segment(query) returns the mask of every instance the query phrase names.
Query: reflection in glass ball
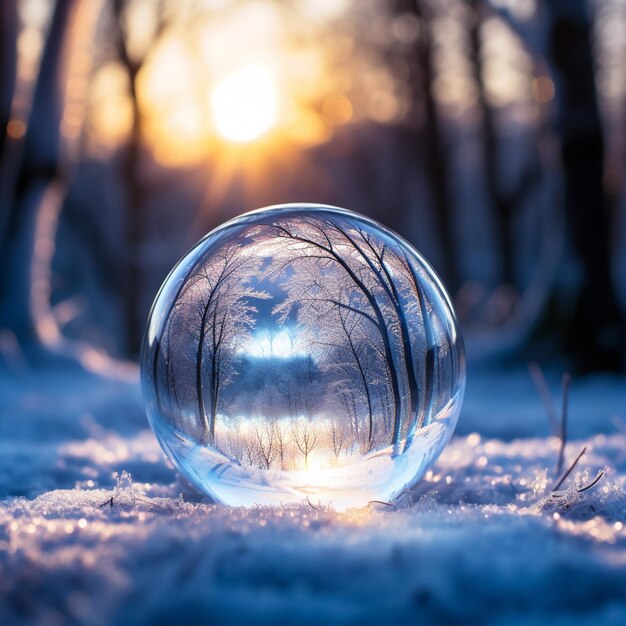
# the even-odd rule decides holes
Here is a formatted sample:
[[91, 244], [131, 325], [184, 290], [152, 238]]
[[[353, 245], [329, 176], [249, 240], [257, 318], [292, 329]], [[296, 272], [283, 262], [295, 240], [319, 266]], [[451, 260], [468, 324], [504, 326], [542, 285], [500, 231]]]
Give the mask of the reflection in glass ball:
[[219, 501], [232, 505], [277, 504], [295, 502], [330, 504], [338, 509], [365, 505], [372, 500], [389, 501], [418, 481], [449, 440], [459, 415], [465, 380], [463, 347], [449, 299], [431, 268], [409, 244], [381, 225], [349, 211], [321, 205], [285, 205], [259, 210], [229, 221], [205, 237], [178, 263], [165, 282], [153, 305], [142, 354], [142, 381], [150, 422], [164, 450], [190, 482]]

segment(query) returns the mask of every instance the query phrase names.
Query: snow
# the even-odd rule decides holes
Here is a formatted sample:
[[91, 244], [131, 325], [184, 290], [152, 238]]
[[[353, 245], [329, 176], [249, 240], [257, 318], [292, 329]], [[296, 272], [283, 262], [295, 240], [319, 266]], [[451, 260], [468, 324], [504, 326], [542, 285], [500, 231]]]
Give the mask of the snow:
[[182, 473], [193, 483], [207, 486], [208, 493], [213, 495], [220, 502], [235, 506], [270, 505], [319, 502], [316, 497], [323, 493], [324, 501], [340, 511], [362, 505], [366, 502], [389, 496], [389, 485], [399, 485], [398, 491], [403, 492], [406, 484], [422, 477], [431, 460], [447, 441], [447, 434], [452, 425], [450, 420], [459, 399], [448, 403], [432, 423], [421, 429], [405, 453], [394, 455], [394, 447], [390, 446], [362, 456], [354, 455], [346, 465], [331, 468], [283, 471], [279, 470], [260, 470], [247, 465], [231, 464], [226, 456], [200, 445], [173, 429], [161, 429], [160, 435], [173, 456], [178, 462]]
[[[283, 624], [478, 623], [501, 624], [622, 624], [626, 622], [626, 387], [622, 378], [600, 377], [573, 381], [566, 466], [586, 444], [588, 450], [559, 492], [551, 493], [559, 442], [549, 434], [548, 422], [525, 367], [470, 371], [466, 399], [455, 437], [423, 481], [391, 506], [381, 503], [343, 513], [312, 506], [245, 509], [215, 505], [191, 489], [166, 461], [145, 421], [137, 380], [114, 381], [60, 368], [0, 373], [0, 624], [16, 624]], [[547, 372], [557, 401], [559, 371]], [[593, 488], [578, 492], [602, 470], [606, 472]]]

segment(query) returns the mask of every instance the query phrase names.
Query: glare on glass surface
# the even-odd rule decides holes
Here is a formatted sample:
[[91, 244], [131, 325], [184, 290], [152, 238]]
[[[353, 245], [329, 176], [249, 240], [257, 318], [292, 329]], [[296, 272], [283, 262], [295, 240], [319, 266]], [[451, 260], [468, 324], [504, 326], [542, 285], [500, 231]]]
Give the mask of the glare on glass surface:
[[449, 298], [430, 266], [407, 242], [377, 223], [349, 211], [321, 205], [283, 205], [246, 214], [225, 224], [200, 241], [177, 265], [166, 280], [153, 305], [142, 353], [142, 384], [150, 422], [166, 454], [193, 484], [222, 503], [245, 506], [318, 501], [341, 509], [362, 506], [373, 500], [391, 500], [418, 481], [450, 439], [459, 413], [465, 382], [463, 349]]
[[252, 66], [242, 69], [229, 76], [216, 85], [211, 94], [211, 102], [216, 128], [220, 135], [231, 141], [238, 142], [250, 141], [259, 137], [271, 129], [276, 122], [278, 114], [277, 89], [274, 79], [269, 69], [262, 66]]

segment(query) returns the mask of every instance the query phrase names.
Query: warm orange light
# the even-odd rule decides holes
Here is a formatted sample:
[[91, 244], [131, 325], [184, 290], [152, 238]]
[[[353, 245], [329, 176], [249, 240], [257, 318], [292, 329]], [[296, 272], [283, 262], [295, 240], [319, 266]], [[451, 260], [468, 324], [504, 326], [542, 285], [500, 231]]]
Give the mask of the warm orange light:
[[[159, 163], [168, 166], [181, 166], [215, 158], [214, 170], [229, 171], [223, 177], [226, 182], [236, 172], [245, 169], [249, 183], [252, 169], [261, 182], [263, 178], [258, 167], [269, 155], [284, 154], [292, 147], [318, 144], [329, 140], [335, 128], [359, 119], [359, 107], [350, 86], [336, 71], [335, 48], [317, 41], [312, 45], [291, 41], [288, 35], [290, 22], [273, 1], [260, 0], [238, 4], [215, 19], [200, 17], [193, 27], [184, 29], [173, 22], [145, 51], [144, 31], [137, 36], [144, 42], [135, 55], [144, 59], [135, 84], [142, 141], [150, 147]], [[88, 110], [88, 146], [93, 155], [106, 155], [129, 137], [135, 114], [127, 74], [119, 62], [111, 61], [97, 68], [90, 84]], [[339, 7], [347, 8], [349, 0], [316, 2], [303, 0], [302, 11], [319, 9], [313, 30], [325, 33], [325, 24], [340, 15]], [[138, 18], [129, 19], [129, 28], [153, 30], [153, 24], [141, 20], [142, 11], [153, 8], [149, 0], [138, 0]], [[350, 53], [352, 44], [344, 42], [342, 56]], [[71, 84], [71, 92], [80, 92], [82, 85], [78, 82]], [[379, 90], [392, 90], [386, 82]], [[219, 187], [214, 179], [212, 189]]]
[[250, 66], [240, 70], [226, 78], [216, 85], [211, 94], [211, 103], [215, 125], [219, 134], [226, 139], [235, 142], [247, 142], [262, 136], [274, 126], [278, 118], [278, 100], [277, 87], [269, 69], [262, 66]]
[[26, 123], [20, 119], [15, 118], [10, 120], [7, 126], [7, 135], [13, 139], [18, 139], [24, 136], [26, 131]]
[[326, 98], [322, 106], [322, 111], [324, 119], [333, 126], [339, 126], [347, 123], [352, 119], [353, 109], [351, 102], [344, 95], [334, 95]]
[[555, 93], [555, 89], [553, 81], [548, 76], [541, 76], [532, 80], [531, 89], [532, 94], [535, 101], [541, 104], [544, 104], [551, 101], [554, 97]]

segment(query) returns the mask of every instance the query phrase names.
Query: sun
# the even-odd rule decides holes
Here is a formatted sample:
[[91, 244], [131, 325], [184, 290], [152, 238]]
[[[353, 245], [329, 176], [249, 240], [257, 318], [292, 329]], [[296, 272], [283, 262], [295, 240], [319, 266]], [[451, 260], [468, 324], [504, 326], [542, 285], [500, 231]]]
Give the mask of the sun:
[[211, 95], [211, 103], [214, 121], [218, 133], [227, 140], [238, 143], [249, 142], [263, 135], [276, 124], [278, 117], [278, 102], [277, 87], [272, 73], [265, 66], [253, 65], [241, 69], [222, 80], [213, 89]]

